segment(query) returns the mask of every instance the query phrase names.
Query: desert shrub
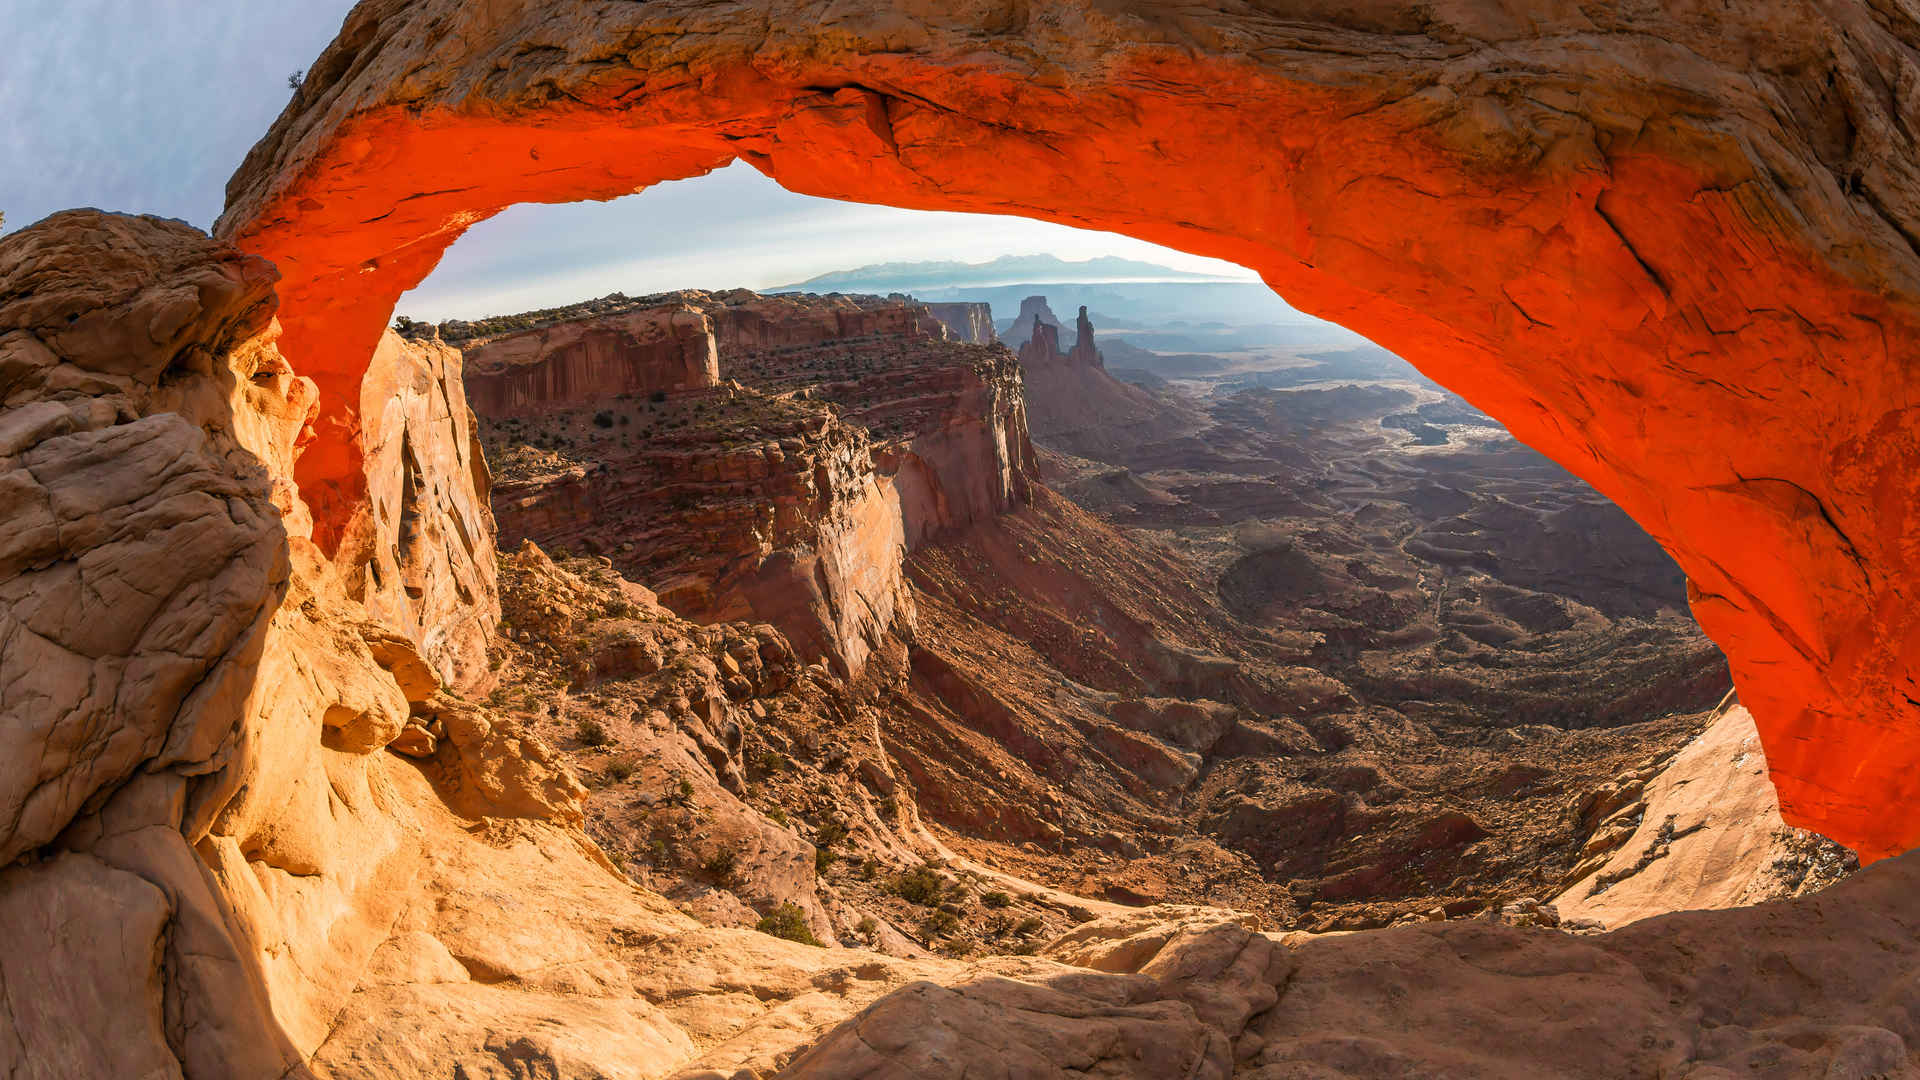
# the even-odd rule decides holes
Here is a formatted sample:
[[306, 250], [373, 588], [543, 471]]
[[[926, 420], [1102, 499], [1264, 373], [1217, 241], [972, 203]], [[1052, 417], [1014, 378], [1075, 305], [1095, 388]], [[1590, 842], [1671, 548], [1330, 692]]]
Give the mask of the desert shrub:
[[755, 928], [760, 932], [794, 942], [817, 947], [822, 945], [811, 932], [803, 911], [791, 902], [783, 902], [758, 921]]
[[988, 908], [1001, 909], [1011, 906], [1012, 898], [1007, 892], [995, 890], [982, 894], [980, 902]]
[[829, 867], [840, 857], [828, 848], [822, 847], [816, 847], [815, 856], [816, 875], [824, 875]]
[[608, 745], [613, 741], [611, 733], [598, 719], [591, 717], [583, 717], [577, 722], [575, 732], [576, 739], [585, 747], [600, 747]]
[[900, 898], [917, 905], [928, 906], [938, 903], [945, 890], [944, 882], [930, 866], [923, 866], [915, 870], [901, 873], [890, 883], [889, 891]]
[[677, 789], [681, 799], [685, 801], [691, 800], [694, 794], [694, 787], [690, 780], [684, 777], [679, 780]]
[[856, 932], [864, 937], [871, 938], [876, 934], [879, 927], [878, 922], [871, 916], [864, 916], [855, 927]]
[[1043, 921], [1036, 917], [1027, 917], [1014, 927], [1014, 933], [1023, 937], [1028, 937], [1040, 932], [1044, 927]]
[[717, 884], [725, 885], [733, 881], [738, 865], [738, 854], [730, 849], [721, 848], [717, 850], [702, 863], [701, 870], [709, 878]]
[[922, 922], [920, 928], [923, 937], [930, 941], [955, 933], [961, 929], [961, 922], [955, 915], [946, 911], [935, 911], [927, 916]]
[[767, 816], [777, 824], [784, 826], [789, 825], [789, 818], [783, 808], [775, 807], [769, 811]]
[[612, 413], [607, 411], [596, 412], [593, 418], [593, 423], [598, 427], [604, 429], [612, 428], [615, 423], [615, 419]]
[[830, 821], [819, 827], [816, 842], [823, 846], [831, 846], [836, 844], [847, 837], [849, 831], [845, 825], [836, 821]]
[[635, 771], [634, 763], [624, 760], [616, 760], [608, 765], [606, 772], [609, 779], [615, 783], [622, 783], [631, 778]]

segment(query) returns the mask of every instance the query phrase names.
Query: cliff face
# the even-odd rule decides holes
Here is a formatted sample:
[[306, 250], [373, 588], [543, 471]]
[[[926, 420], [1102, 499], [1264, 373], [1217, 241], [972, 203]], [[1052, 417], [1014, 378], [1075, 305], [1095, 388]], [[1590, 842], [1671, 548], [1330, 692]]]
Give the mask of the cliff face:
[[481, 412], [503, 479], [493, 497], [505, 543], [531, 539], [549, 547], [607, 554], [627, 576], [650, 585], [675, 612], [704, 621], [759, 620], [777, 625], [809, 660], [826, 659], [845, 674], [858, 674], [882, 636], [913, 625], [913, 604], [900, 570], [905, 553], [931, 534], [965, 525], [1024, 501], [1034, 469], [1018, 372], [1004, 351], [948, 343], [927, 329], [925, 308], [902, 303], [858, 305], [844, 298], [763, 297], [738, 292], [699, 298], [721, 341], [720, 370], [730, 383], [715, 391], [642, 400], [609, 386], [577, 410], [551, 409], [539, 420]]
[[930, 313], [944, 325], [953, 340], [978, 344], [989, 344], [997, 341], [990, 305], [983, 303], [930, 303], [925, 305]]
[[867, 337], [945, 338], [945, 327], [924, 306], [875, 297], [790, 295], [762, 296], [743, 290], [710, 295], [699, 301], [714, 319], [717, 343], [724, 356], [779, 347], [813, 345], [833, 340]]
[[1089, 368], [1105, 369], [1104, 357], [1099, 351], [1094, 340], [1094, 332], [1086, 306], [1080, 306], [1077, 318], [1075, 343], [1067, 354], [1068, 364]]
[[[467, 679], [485, 668], [484, 636], [497, 615], [483, 474], [471, 452], [455, 354], [382, 343], [364, 397], [368, 503], [354, 510], [351, 538], [331, 560], [302, 534], [309, 512], [290, 476], [303, 425], [314, 417], [314, 385], [294, 374], [276, 346], [274, 270], [177, 222], [85, 212], [64, 213], [0, 241], [0, 333], [9, 373], [1, 468], [18, 500], [0, 615], [0, 684], [6, 687], [5, 857], [36, 849], [38, 866], [9, 868], [0, 884], [8, 940], [69, 943], [6, 960], [10, 987], [33, 974], [20, 964], [57, 964], [41, 999], [53, 1012], [8, 1010], [5, 1065], [21, 1075], [300, 1075], [390, 923], [411, 901], [427, 844], [384, 748], [414, 716], [438, 719], [440, 674]], [[442, 782], [474, 786], [453, 744], [464, 745], [491, 781], [491, 812], [566, 822], [578, 786], [544, 766], [538, 748], [518, 749], [470, 718], [431, 767]]]
[[[751, 619], [779, 625], [808, 660], [831, 659], [844, 672], [858, 672], [872, 646], [913, 610], [898, 571], [904, 538], [898, 494], [875, 469], [869, 438], [816, 405], [787, 403], [733, 387], [663, 402], [607, 402], [605, 407], [550, 413], [538, 425], [486, 423], [485, 435], [502, 477], [493, 495], [505, 543], [531, 539], [554, 550], [605, 554], [630, 577], [649, 585], [677, 613], [704, 621]], [[617, 427], [601, 430], [591, 417], [611, 413]]]
[[497, 618], [494, 524], [488, 504], [490, 478], [464, 392], [461, 352], [443, 344], [406, 341], [389, 332], [382, 338], [361, 390], [362, 452], [367, 478], [367, 508], [347, 531], [334, 557], [348, 595], [364, 604], [372, 618], [398, 630], [416, 644], [442, 683], [470, 690], [486, 679], [489, 643]]
[[695, 389], [716, 385], [718, 374], [712, 321], [690, 306], [679, 305], [638, 310], [600, 318], [568, 322], [464, 345], [467, 391], [478, 414], [489, 416], [524, 415], [540, 409], [584, 405], [603, 397]]

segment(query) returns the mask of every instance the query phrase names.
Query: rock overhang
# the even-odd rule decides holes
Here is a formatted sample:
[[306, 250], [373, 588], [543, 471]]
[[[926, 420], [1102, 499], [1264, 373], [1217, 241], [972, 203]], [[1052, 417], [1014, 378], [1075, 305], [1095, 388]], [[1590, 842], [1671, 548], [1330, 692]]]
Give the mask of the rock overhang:
[[1868, 4], [1771, 3], [1716, 13], [1576, 13], [1517, 2], [1435, 13], [1410, 24], [1390, 4], [1188, 5], [1058, 2], [820, 13], [805, 3], [765, 0], [725, 13], [677, 1], [609, 10], [587, 3], [471, 7], [446, 0], [370, 0], [356, 8], [293, 102], [234, 178], [219, 234], [279, 265], [286, 354], [319, 385], [324, 407], [298, 469], [323, 547], [360, 498], [358, 379], [399, 294], [423, 278], [464, 228], [516, 202], [610, 198], [743, 159], [797, 192], [920, 208], [1014, 213], [1114, 231], [1251, 266], [1299, 308], [1342, 322], [1405, 356], [1613, 498], [1671, 551], [1689, 575], [1696, 616], [1725, 649], [1766, 741], [1786, 816], [1878, 857], [1920, 844], [1920, 817], [1900, 810], [1920, 795], [1920, 628], [1905, 599], [1920, 569], [1914, 386], [1900, 359], [1920, 336], [1920, 156], [1902, 135], [1920, 79], [1914, 21]]

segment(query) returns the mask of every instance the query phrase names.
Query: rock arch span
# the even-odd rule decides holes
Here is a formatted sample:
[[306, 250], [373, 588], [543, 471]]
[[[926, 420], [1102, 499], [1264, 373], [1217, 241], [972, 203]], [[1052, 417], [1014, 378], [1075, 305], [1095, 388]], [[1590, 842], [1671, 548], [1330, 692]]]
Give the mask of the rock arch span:
[[1920, 341], [1920, 27], [1911, 8], [1882, 0], [1780, 0], [1734, 5], [1584, 5], [1540, 0], [1333, 3], [1326, 0], [983, 0], [886, 3], [366, 0], [234, 178], [217, 233], [279, 265], [285, 354], [320, 386], [322, 405], [297, 468], [323, 550], [337, 546], [363, 504], [354, 409], [361, 374], [398, 295], [421, 280], [465, 227], [516, 202], [611, 198], [743, 158], [796, 192], [913, 207], [1013, 213], [1119, 232], [1253, 267], [1295, 305], [1365, 333], [1458, 391], [1617, 501], [1672, 552], [1691, 578], [1694, 612], [1723, 647], [1762, 731], [1786, 816], [1879, 858], [1920, 844], [1920, 631], [1915, 353]]

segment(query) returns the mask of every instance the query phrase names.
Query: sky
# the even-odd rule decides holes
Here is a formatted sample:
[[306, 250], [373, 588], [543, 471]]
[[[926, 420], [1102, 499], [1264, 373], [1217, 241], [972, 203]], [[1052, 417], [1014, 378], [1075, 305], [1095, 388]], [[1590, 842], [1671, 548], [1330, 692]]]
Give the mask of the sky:
[[[225, 181], [288, 101], [287, 75], [308, 65], [334, 36], [351, 0], [0, 0], [0, 209], [8, 232], [68, 207], [85, 206], [174, 217], [209, 229], [223, 206]], [[763, 288], [871, 263], [927, 260], [984, 261], [1001, 255], [1049, 252], [1071, 261], [1114, 254], [1186, 270], [1255, 278], [1238, 267], [1110, 234], [1010, 217], [912, 211], [839, 202], [792, 194], [742, 163], [706, 176], [672, 183], [608, 203], [517, 206], [476, 227], [456, 244], [430, 279], [400, 300], [397, 313], [434, 321], [552, 306], [617, 291], [636, 294], [680, 288]]]

